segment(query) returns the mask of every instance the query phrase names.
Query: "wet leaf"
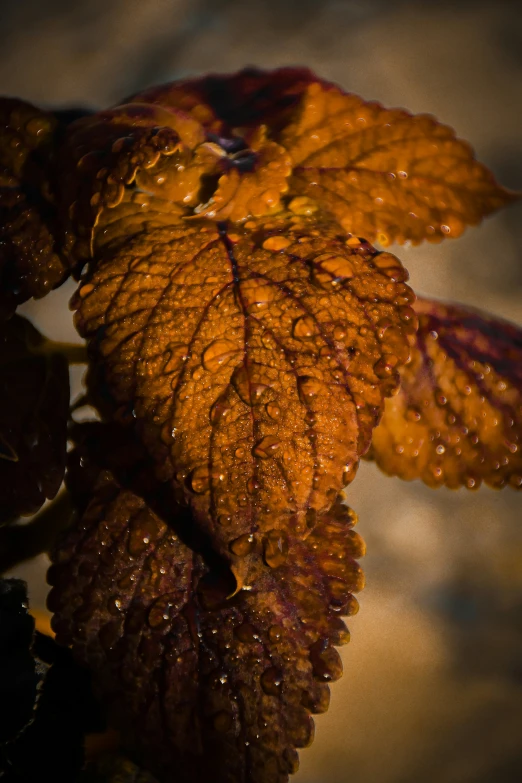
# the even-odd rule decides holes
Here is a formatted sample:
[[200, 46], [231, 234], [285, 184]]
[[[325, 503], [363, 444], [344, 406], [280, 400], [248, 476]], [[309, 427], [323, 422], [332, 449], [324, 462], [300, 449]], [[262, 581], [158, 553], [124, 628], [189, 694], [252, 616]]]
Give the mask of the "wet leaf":
[[290, 153], [294, 166], [289, 192], [308, 196], [330, 209], [347, 231], [385, 245], [394, 241], [418, 243], [424, 239], [437, 242], [447, 236], [458, 237], [468, 225], [476, 225], [487, 215], [518, 197], [497, 184], [489, 170], [477, 162], [470, 145], [456, 138], [452, 129], [439, 123], [429, 115], [412, 115], [403, 110], [389, 110], [374, 102], [366, 102], [333, 86], [316, 81], [305, 89], [300, 106], [295, 109], [295, 117], [276, 138]]
[[419, 299], [415, 307], [419, 315], [419, 329], [411, 363], [401, 369], [402, 385], [399, 394], [387, 401], [383, 418], [373, 437], [371, 455], [385, 472], [407, 479], [420, 478], [432, 487], [444, 484], [451, 487], [477, 488], [482, 481], [497, 488], [507, 485], [522, 489], [522, 331], [519, 327], [464, 306]]
[[47, 498], [54, 498], [60, 486], [65, 469], [66, 433], [69, 399], [69, 379], [67, 362], [64, 356], [45, 351], [46, 341], [27, 320], [18, 315], [0, 327], [0, 492], [2, 499], [0, 511], [0, 524], [20, 516], [35, 513]]
[[221, 554], [232, 561], [240, 585], [252, 563], [260, 560], [263, 534], [274, 527], [302, 537], [308, 533], [307, 511], [324, 511], [354, 474], [359, 456], [368, 448], [372, 430], [382, 411], [383, 400], [398, 384], [398, 368], [409, 356], [408, 337], [415, 328], [411, 289], [403, 282], [408, 276], [394, 256], [378, 253], [363, 241], [349, 239], [333, 225], [296, 211], [265, 221], [251, 221], [228, 230], [223, 224], [202, 223], [153, 229], [121, 246], [101, 247], [95, 272], [83, 283], [75, 300], [77, 327], [90, 340], [92, 352], [117, 403], [131, 406], [142, 437], [158, 464], [158, 476], [174, 484], [180, 500], [189, 504]]
[[308, 68], [284, 67], [269, 72], [250, 67], [233, 74], [214, 74], [153, 87], [137, 94], [132, 100], [160, 105], [186, 112], [202, 123], [208, 132], [224, 137], [233, 135], [233, 130], [266, 124], [275, 131], [282, 127], [288, 119], [288, 115], [299, 102], [308, 85], [318, 81], [318, 77]]
[[110, 705], [114, 723], [120, 728], [130, 756], [159, 777], [185, 783], [202, 780], [279, 783], [298, 767], [295, 748], [310, 744], [314, 732], [310, 712], [322, 712], [328, 707], [328, 682], [341, 676], [341, 662], [333, 646], [348, 641], [348, 633], [338, 614], [355, 613], [357, 605], [352, 593], [362, 586], [362, 574], [354, 559], [364, 553], [364, 545], [352, 530], [355, 514], [338, 502], [318, 520], [315, 531], [302, 543], [275, 530], [266, 536], [264, 554], [267, 563], [255, 585], [230, 597], [233, 580], [229, 570], [213, 556], [208, 560], [184, 544], [175, 531], [182, 511], [171, 507], [165, 522], [135, 493], [121, 488], [107, 471], [101, 472], [91, 501], [78, 527], [69, 531], [54, 556], [49, 581], [54, 585], [49, 600], [58, 643], [71, 644], [75, 657], [93, 670], [98, 689]]
[[66, 277], [66, 267], [57, 252], [54, 238], [55, 218], [50, 196], [46, 170], [56, 124], [53, 116], [17, 99], [0, 98], [0, 320], [10, 317], [17, 305], [32, 297], [41, 298]]

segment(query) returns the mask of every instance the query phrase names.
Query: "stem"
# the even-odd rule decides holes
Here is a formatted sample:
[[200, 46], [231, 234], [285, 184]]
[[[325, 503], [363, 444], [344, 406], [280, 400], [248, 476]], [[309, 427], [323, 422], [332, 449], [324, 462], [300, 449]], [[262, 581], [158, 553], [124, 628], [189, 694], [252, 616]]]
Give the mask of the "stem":
[[86, 344], [77, 344], [65, 342], [55, 341], [46, 338], [43, 343], [32, 350], [35, 353], [46, 356], [58, 353], [64, 355], [70, 365], [88, 364], [88, 356]]

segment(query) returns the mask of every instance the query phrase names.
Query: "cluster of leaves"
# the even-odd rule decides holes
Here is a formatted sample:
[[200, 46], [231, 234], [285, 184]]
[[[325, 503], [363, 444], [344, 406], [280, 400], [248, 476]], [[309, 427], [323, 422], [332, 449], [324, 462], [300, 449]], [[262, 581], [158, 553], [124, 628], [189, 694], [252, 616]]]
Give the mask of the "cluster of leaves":
[[369, 243], [438, 241], [453, 236], [517, 197], [499, 186], [466, 144], [432, 118], [368, 103], [300, 68], [269, 73], [247, 70], [233, 76], [212, 76], [151, 89], [110, 110], [78, 118], [56, 117], [14, 100], [0, 102], [0, 290], [2, 387], [0, 482], [7, 498], [4, 521], [32, 512], [58, 490], [65, 464], [68, 387], [63, 356], [12, 311], [26, 298], [43, 295], [71, 273], [80, 281], [73, 303], [77, 329], [89, 343], [88, 402], [99, 411], [100, 422], [70, 424], [67, 486], [73, 509], [70, 527], [54, 551], [49, 602], [58, 644], [70, 646], [77, 660], [88, 667], [131, 756], [161, 780], [267, 783], [282, 783], [298, 766], [296, 749], [311, 743], [314, 714], [328, 708], [328, 682], [341, 676], [341, 663], [335, 648], [350, 636], [340, 616], [354, 613], [363, 578], [356, 560], [365, 550], [353, 527], [357, 517], [341, 500], [362, 456], [375, 459], [386, 472], [436, 485], [522, 487], [522, 330], [469, 309], [415, 298], [399, 259]]

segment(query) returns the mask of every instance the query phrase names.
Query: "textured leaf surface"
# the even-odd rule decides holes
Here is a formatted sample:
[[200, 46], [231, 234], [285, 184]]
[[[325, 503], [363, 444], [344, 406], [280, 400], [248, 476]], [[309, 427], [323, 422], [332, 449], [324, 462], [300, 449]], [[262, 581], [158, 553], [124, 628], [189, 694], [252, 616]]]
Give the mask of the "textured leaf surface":
[[497, 488], [508, 484], [515, 488], [522, 488], [522, 332], [520, 328], [467, 307], [420, 299], [415, 307], [419, 315], [419, 329], [411, 363], [401, 369], [402, 385], [399, 394], [386, 402], [385, 413], [379, 426], [374, 432], [371, 454], [385, 472], [407, 479], [420, 478], [430, 485], [465, 486], [476, 489], [482, 481]]
[[386, 109], [376, 102], [369, 102], [317, 77], [309, 69], [283, 68], [271, 73], [250, 69], [231, 75], [214, 75], [146, 90], [135, 99], [186, 111], [201, 120], [208, 133], [223, 141], [241, 138], [244, 128], [264, 124], [268, 127], [269, 138], [281, 145], [291, 157], [293, 172], [288, 184], [289, 195], [306, 195], [332, 211], [346, 231], [386, 245], [394, 241], [417, 243], [425, 239], [437, 242], [447, 236], [456, 237], [469, 225], [477, 224], [487, 215], [514, 199], [515, 195], [498, 185], [490, 172], [476, 160], [472, 149], [467, 143], [456, 138], [453, 130], [427, 115], [413, 115], [401, 109]]
[[11, 316], [17, 305], [31, 297], [42, 297], [63, 280], [66, 273], [64, 264], [56, 252], [53, 234], [54, 217], [49, 199], [49, 187], [45, 177], [46, 157], [49, 153], [56, 123], [51, 115], [21, 101], [0, 97], [0, 320]]
[[1, 496], [0, 523], [10, 521], [18, 516], [32, 514], [38, 510], [46, 498], [53, 498], [60, 487], [65, 469], [66, 434], [69, 400], [69, 379], [67, 362], [63, 356], [45, 352], [45, 340], [27, 320], [19, 316], [15, 316], [0, 327], [0, 492]]
[[514, 199], [515, 195], [498, 185], [489, 171], [477, 161], [469, 144], [455, 138], [454, 131], [427, 115], [412, 115], [402, 110], [389, 110], [374, 102], [367, 102], [354, 95], [347, 94], [332, 86], [316, 82], [307, 86], [295, 117], [277, 138], [291, 155], [294, 165], [290, 191], [310, 196], [329, 208], [347, 231], [385, 245], [395, 241], [439, 241], [446, 236], [458, 237], [467, 225], [476, 225], [484, 217]]
[[338, 614], [357, 611], [353, 592], [362, 587], [362, 575], [354, 558], [363, 554], [363, 543], [351, 529], [356, 519], [351, 511], [338, 503], [322, 517], [306, 542], [291, 541], [287, 557], [285, 541], [270, 537], [269, 564], [252, 587], [228, 598], [231, 590], [230, 573], [216, 562], [211, 565], [186, 546], [174, 531], [182, 511], [171, 507], [168, 525], [140, 497], [120, 487], [108, 472], [103, 470], [80, 524], [69, 532], [55, 555], [49, 579], [54, 586], [49, 599], [58, 643], [71, 644], [76, 657], [91, 668], [133, 757], [165, 781], [175, 776], [180, 783], [206, 780], [260, 783], [277, 783], [297, 768], [296, 748], [310, 744], [314, 732], [310, 712], [322, 712], [328, 707], [328, 682], [341, 676], [341, 662], [333, 646], [348, 641], [348, 633]]
[[174, 482], [180, 498], [189, 503], [219, 552], [234, 562], [240, 583], [248, 570], [246, 556], [259, 560], [265, 535], [274, 530], [304, 536], [313, 525], [313, 513], [325, 510], [354, 475], [359, 456], [368, 448], [373, 428], [382, 411], [383, 397], [397, 387], [399, 366], [409, 358], [408, 336], [414, 331], [413, 294], [404, 281], [407, 275], [394, 256], [376, 253], [367, 243], [348, 238], [333, 225], [290, 212], [269, 223], [252, 221], [228, 234], [223, 225], [203, 224], [152, 230], [115, 250], [111, 245], [100, 251], [96, 271], [80, 289], [75, 302], [78, 328], [89, 340], [116, 401], [132, 405], [143, 438], [157, 461], [160, 477]]

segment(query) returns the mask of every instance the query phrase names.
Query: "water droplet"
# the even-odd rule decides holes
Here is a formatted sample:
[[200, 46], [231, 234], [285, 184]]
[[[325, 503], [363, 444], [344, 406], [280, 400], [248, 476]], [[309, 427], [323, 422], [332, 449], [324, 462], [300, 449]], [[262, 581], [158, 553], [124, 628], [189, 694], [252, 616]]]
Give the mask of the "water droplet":
[[337, 325], [334, 329], [333, 335], [335, 340], [340, 341], [344, 339], [346, 335], [346, 331], [344, 327], [338, 326]]
[[383, 354], [383, 356], [374, 364], [373, 369], [377, 377], [383, 380], [391, 377], [394, 373], [395, 368], [398, 364], [398, 360], [396, 356], [392, 354]]
[[218, 398], [215, 403], [211, 406], [210, 413], [210, 420], [212, 424], [216, 424], [223, 418], [225, 418], [231, 409], [230, 405], [222, 398]]
[[242, 642], [246, 644], [251, 644], [259, 640], [259, 635], [257, 631], [252, 624], [245, 622], [236, 628], [235, 633], [238, 639]]
[[304, 404], [308, 403], [324, 389], [324, 384], [316, 378], [312, 376], [300, 376], [298, 379], [298, 390], [300, 399]]
[[251, 407], [251, 397], [250, 378], [246, 366], [243, 364], [235, 368], [231, 381], [233, 387], [242, 401]]
[[288, 552], [288, 542], [285, 532], [274, 529], [267, 532], [263, 542], [263, 554], [265, 562], [270, 568], [276, 568], [284, 564], [287, 558]]
[[266, 239], [263, 243], [263, 248], [269, 250], [273, 251], [278, 252], [284, 249], [290, 245], [291, 241], [285, 237], [281, 236], [273, 236]]
[[210, 372], [214, 373], [218, 372], [221, 368], [239, 360], [243, 353], [243, 349], [230, 339], [221, 339], [213, 341], [204, 351], [202, 357], [203, 366]]
[[272, 435], [268, 435], [263, 438], [253, 447], [253, 455], [262, 459], [267, 459], [272, 456], [276, 450], [280, 447], [281, 443], [278, 437]]
[[224, 733], [230, 730], [231, 726], [232, 728], [233, 720], [232, 716], [229, 712], [223, 711], [219, 711], [213, 718], [212, 722], [215, 730], [220, 733]]
[[320, 639], [310, 647], [310, 657], [315, 677], [324, 682], [338, 680], [342, 675], [342, 663], [338, 653], [329, 643], [327, 639]]
[[168, 373], [176, 372], [180, 370], [184, 362], [188, 357], [188, 346], [185, 344], [175, 342], [168, 344], [164, 359], [165, 361], [163, 368], [163, 372]]
[[411, 405], [407, 410], [405, 415], [407, 420], [413, 422], [417, 422], [421, 420], [422, 416], [421, 412], [415, 407]]
[[133, 556], [138, 556], [146, 550], [153, 539], [157, 537], [159, 530], [159, 525], [146, 511], [137, 516], [131, 525], [128, 542], [128, 551]]
[[230, 525], [232, 521], [232, 517], [229, 515], [222, 514], [218, 516], [218, 522], [221, 526], [225, 527]]
[[279, 643], [283, 639], [284, 635], [284, 629], [280, 626], [274, 625], [269, 627], [268, 634], [269, 639], [273, 644]]
[[[387, 252], [377, 253], [373, 260], [373, 263], [380, 272], [395, 282], [403, 282], [407, 280], [409, 276], [406, 270], [402, 266], [399, 260], [393, 255]], [[382, 245], [388, 244], [385, 242], [381, 242]]]
[[171, 612], [173, 604], [166, 597], [162, 596], [154, 602], [154, 603], [150, 608], [147, 617], [148, 626], [156, 631], [165, 630], [171, 626]]
[[312, 274], [313, 281], [323, 287], [327, 288], [350, 279], [355, 275], [355, 270], [352, 262], [343, 256], [325, 253], [318, 256], [314, 261], [314, 268]]
[[318, 208], [317, 204], [308, 197], [300, 196], [292, 199], [289, 204], [288, 207], [290, 211], [297, 215], [309, 216], [316, 212]]
[[117, 615], [121, 612], [122, 606], [122, 599], [118, 596], [112, 596], [107, 603], [107, 608], [110, 614]]
[[263, 691], [268, 695], [279, 696], [283, 683], [283, 679], [281, 671], [275, 667], [271, 667], [266, 669], [261, 676], [260, 680]]
[[228, 545], [232, 553], [240, 557], [244, 557], [253, 551], [255, 545], [254, 538], [252, 534], [244, 534], [233, 541]]
[[270, 418], [276, 421], [280, 420], [281, 412], [279, 407], [273, 403], [268, 403], [265, 408], [267, 413]]
[[254, 314], [266, 307], [281, 297], [281, 293], [275, 285], [265, 281], [263, 278], [249, 278], [241, 282], [241, 288], [239, 304], [245, 307]]
[[195, 494], [204, 494], [208, 492], [210, 488], [210, 479], [208, 467], [203, 465], [194, 469], [191, 474], [189, 481], [190, 487]]
[[445, 453], [445, 446], [441, 444], [437, 445], [435, 450], [438, 455], [441, 455]]
[[260, 483], [254, 478], [252, 477], [248, 480], [247, 485], [247, 490], [249, 494], [254, 494], [260, 487]]
[[293, 336], [299, 339], [307, 339], [313, 337], [317, 332], [317, 326], [315, 320], [309, 315], [300, 317], [293, 322], [292, 331]]

